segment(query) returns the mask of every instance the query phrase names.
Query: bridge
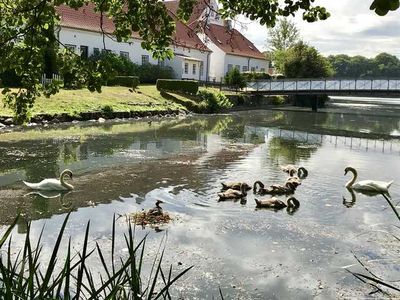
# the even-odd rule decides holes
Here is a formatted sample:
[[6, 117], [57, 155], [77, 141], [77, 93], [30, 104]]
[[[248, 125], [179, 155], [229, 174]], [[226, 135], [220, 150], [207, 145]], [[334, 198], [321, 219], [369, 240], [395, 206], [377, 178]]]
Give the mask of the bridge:
[[265, 142], [273, 138], [279, 138], [285, 140], [292, 140], [300, 143], [317, 146], [324, 144], [329, 144], [334, 147], [345, 148], [356, 151], [371, 152], [378, 152], [393, 155], [399, 158], [400, 154], [400, 141], [397, 137], [377, 138], [368, 138], [367, 135], [360, 137], [353, 136], [355, 132], [348, 136], [344, 135], [338, 135], [321, 132], [322, 133], [314, 133], [292, 129], [286, 129], [270, 127], [263, 127], [245, 126], [245, 133], [248, 137], [251, 135], [256, 135], [261, 138], [265, 138]]
[[352, 95], [357, 96], [367, 96], [396, 97], [400, 97], [400, 79], [338, 79], [324, 78], [322, 79], [290, 79], [268, 80], [261, 80], [248, 82], [245, 91], [252, 94], [273, 95], [307, 95], [314, 94], [339, 95], [348, 96]]

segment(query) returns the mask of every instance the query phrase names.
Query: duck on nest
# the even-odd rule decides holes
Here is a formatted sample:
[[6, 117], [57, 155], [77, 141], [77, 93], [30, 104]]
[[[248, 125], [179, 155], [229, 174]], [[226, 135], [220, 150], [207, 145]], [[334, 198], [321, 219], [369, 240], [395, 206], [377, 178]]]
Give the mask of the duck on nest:
[[258, 208], [264, 208], [281, 209], [286, 207], [291, 208], [298, 209], [296, 208], [300, 207], [300, 203], [296, 198], [292, 197], [289, 198], [286, 203], [274, 197], [272, 198], [258, 200], [260, 199], [255, 198], [256, 206]]
[[290, 176], [291, 176], [297, 173], [299, 178], [302, 179], [306, 178], [308, 175], [308, 171], [303, 167], [299, 167], [292, 165], [285, 165], [287, 166], [282, 166], [281, 169], [285, 172], [291, 174]]
[[239, 199], [243, 198], [247, 196], [247, 188], [245, 184], [242, 184], [239, 191], [231, 188], [223, 192], [218, 193], [219, 199], [219, 201], [222, 201], [232, 199]]
[[161, 201], [163, 200], [157, 200], [155, 204], [155, 207], [148, 210], [147, 214], [153, 216], [158, 216], [163, 215], [163, 210], [161, 206], [160, 208], [160, 204], [165, 202]]
[[236, 190], [240, 191], [242, 186], [242, 184], [245, 188], [247, 190], [245, 191], [253, 189], [247, 183], [243, 182], [229, 182], [225, 183], [221, 183], [222, 185], [221, 191], [224, 191], [230, 189]]
[[256, 194], [262, 195], [266, 194], [277, 195], [286, 195], [293, 194], [295, 191], [297, 186], [295, 183], [291, 182], [286, 182], [285, 185], [274, 184], [267, 188], [265, 188], [264, 184], [260, 181], [256, 181], [254, 184], [253, 188], [253, 192]]

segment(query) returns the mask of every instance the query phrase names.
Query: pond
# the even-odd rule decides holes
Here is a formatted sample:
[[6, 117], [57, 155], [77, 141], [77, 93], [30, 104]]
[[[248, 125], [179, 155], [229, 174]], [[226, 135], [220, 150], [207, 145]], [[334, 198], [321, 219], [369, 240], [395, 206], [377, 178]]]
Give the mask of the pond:
[[[24, 220], [32, 220], [32, 238], [37, 237], [44, 224], [44, 255], [49, 253], [66, 213], [72, 210], [66, 233], [77, 247], [82, 244], [86, 222], [91, 219], [91, 240], [106, 243], [110, 237], [113, 214], [120, 215], [153, 207], [157, 198], [164, 201], [163, 207], [174, 219], [170, 224], [157, 228], [137, 228], [136, 233], [140, 238], [149, 233], [147, 246], [149, 259], [156, 254], [160, 244], [165, 241], [165, 265], [172, 264], [176, 272], [194, 266], [174, 287], [174, 293], [186, 299], [218, 299], [220, 287], [226, 299], [333, 299], [349, 297], [366, 297], [372, 289], [358, 281], [343, 267], [363, 271], [354, 254], [377, 274], [389, 280], [399, 280], [399, 254], [398, 242], [388, 233], [399, 234], [397, 219], [382, 196], [351, 195], [344, 186], [351, 176], [344, 176], [345, 167], [351, 165], [359, 171], [359, 179], [396, 180], [389, 191], [394, 202], [400, 198], [400, 122], [398, 116], [277, 111], [251, 111], [221, 115], [138, 121], [119, 121], [102, 124], [84, 123], [0, 134], [0, 225], [3, 230], [20, 213]], [[287, 176], [280, 167], [288, 163], [306, 167], [310, 174], [296, 190], [295, 196], [301, 203], [300, 208], [291, 215], [286, 211], [255, 210], [254, 196], [251, 190], [245, 201], [217, 201], [222, 181], [245, 181], [251, 185], [258, 180], [268, 184], [283, 183]], [[36, 182], [49, 177], [56, 177], [65, 167], [73, 170], [75, 190], [65, 195], [51, 194], [41, 195], [32, 193], [23, 185], [22, 180]], [[16, 245], [22, 245], [26, 226], [21, 219], [13, 238]], [[123, 217], [117, 220], [117, 234], [122, 234], [127, 226]], [[122, 237], [117, 247], [119, 255], [126, 255]]]

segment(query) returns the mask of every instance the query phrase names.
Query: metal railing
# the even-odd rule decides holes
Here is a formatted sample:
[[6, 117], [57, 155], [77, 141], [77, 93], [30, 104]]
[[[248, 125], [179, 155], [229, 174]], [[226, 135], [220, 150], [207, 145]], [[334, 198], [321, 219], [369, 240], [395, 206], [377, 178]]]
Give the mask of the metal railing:
[[305, 92], [309, 91], [313, 92], [322, 91], [331, 92], [344, 91], [360, 91], [364, 92], [373, 91], [378, 91], [382, 92], [386, 91], [395, 92], [400, 92], [400, 79], [286, 79], [282, 80], [264, 80], [248, 82], [246, 90], [250, 92], [252, 91], [265, 92]]

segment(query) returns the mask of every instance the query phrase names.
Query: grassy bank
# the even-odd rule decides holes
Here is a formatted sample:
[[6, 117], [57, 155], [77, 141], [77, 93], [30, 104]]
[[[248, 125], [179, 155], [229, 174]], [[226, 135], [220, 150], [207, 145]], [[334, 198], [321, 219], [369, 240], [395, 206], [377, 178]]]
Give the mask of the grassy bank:
[[[31, 111], [32, 122], [40, 123], [48, 121], [52, 123], [65, 122], [76, 120], [82, 120], [97, 119], [101, 117], [109, 119], [118, 118], [157, 116], [169, 114], [175, 115], [182, 111], [188, 111], [198, 113], [215, 113], [224, 111], [249, 108], [251, 109], [280, 104], [285, 101], [280, 96], [262, 97], [239, 94], [224, 91], [221, 93], [217, 88], [201, 88], [197, 95], [193, 95], [159, 92], [154, 85], [140, 85], [136, 92], [130, 92], [127, 87], [103, 87], [102, 93], [92, 93], [86, 89], [76, 90], [62, 90], [49, 98], [43, 96], [36, 99], [34, 106]], [[0, 123], [13, 116], [13, 111], [3, 106], [4, 96], [0, 94]]]
[[[66, 114], [70, 116], [76, 116], [82, 113], [91, 112], [100, 112], [103, 110], [109, 111], [111, 106], [113, 112], [132, 112], [155, 111], [179, 110], [184, 109], [184, 107], [170, 100], [163, 98], [153, 85], [144, 85], [139, 87], [138, 92], [131, 93], [127, 87], [103, 87], [102, 93], [92, 93], [86, 89], [78, 90], [62, 90], [57, 94], [49, 98], [43, 97], [38, 97], [32, 110], [32, 117], [45, 114], [50, 115], [57, 115]], [[5, 117], [11, 117], [13, 114], [12, 110], [5, 108], [1, 104], [0, 109], [0, 116]], [[0, 99], [3, 104], [4, 98], [1, 94]]]

